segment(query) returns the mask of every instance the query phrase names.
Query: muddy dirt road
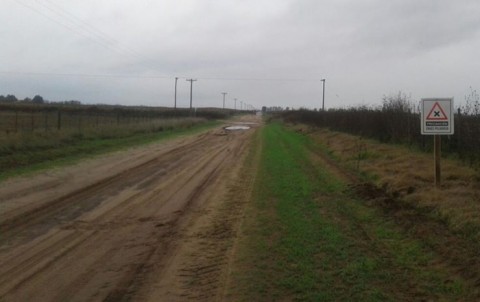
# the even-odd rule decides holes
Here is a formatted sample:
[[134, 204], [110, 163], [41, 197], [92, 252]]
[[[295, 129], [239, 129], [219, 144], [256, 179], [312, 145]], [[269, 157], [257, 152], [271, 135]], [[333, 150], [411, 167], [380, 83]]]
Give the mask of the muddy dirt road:
[[[225, 131], [220, 128], [196, 135], [91, 159], [77, 165], [43, 173], [33, 177], [11, 180], [0, 184], [0, 301], [132, 301], [221, 300], [234, 233], [242, 215], [242, 207], [251, 189], [252, 182], [243, 166], [256, 126], [246, 131]], [[261, 122], [255, 117], [250, 117], [248, 122]]]

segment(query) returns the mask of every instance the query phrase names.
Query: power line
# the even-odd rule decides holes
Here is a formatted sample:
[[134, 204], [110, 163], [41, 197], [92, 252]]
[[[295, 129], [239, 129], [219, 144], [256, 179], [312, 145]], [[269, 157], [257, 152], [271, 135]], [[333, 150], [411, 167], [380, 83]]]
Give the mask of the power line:
[[[131, 55], [144, 59], [151, 62], [155, 62], [154, 61], [144, 56], [138, 52], [131, 48], [121, 45], [121, 42], [112, 37], [90, 24], [77, 17], [73, 14], [64, 9], [59, 5], [50, 0], [36, 0], [38, 3], [54, 13], [70, 22], [76, 26], [93, 35], [97, 38], [101, 40], [105, 43], [109, 45], [115, 45], [118, 50], [126, 51]], [[48, 5], [46, 2], [51, 3]], [[74, 20], [75, 22], [71, 21]]]
[[[110, 43], [119, 43], [118, 41], [112, 38], [97, 28], [86, 22], [77, 17], [60, 6], [54, 2], [49, 0], [43, 0], [44, 2], [37, 0], [40, 4], [44, 6], [48, 6], [45, 2], [46, 2], [50, 3], [59, 14], [66, 16], [74, 20], [79, 23], [81, 27], [97, 36], [102, 39], [107, 41]], [[50, 6], [49, 10], [52, 10], [52, 6]]]
[[[41, 76], [57, 76], [80, 77], [87, 77], [110, 78], [138, 78], [153, 79], [157, 78], [170, 79], [174, 79], [177, 76], [171, 75], [153, 75], [145, 76], [129, 74], [104, 74], [74, 73], [61, 73], [39, 72], [24, 72], [4, 71], [0, 71], [0, 74], [11, 75]], [[199, 77], [195, 78], [199, 80], [222, 81], [258, 81], [281, 82], [296, 82], [300, 81], [309, 82], [313, 82], [320, 81], [310, 78], [306, 79], [294, 78], [235, 78], [221, 77], [215, 78], [211, 77], [207, 78]], [[177, 77], [180, 79], [186, 79], [189, 77], [183, 76]]]
[[46, 18], [50, 21], [62, 26], [68, 30], [77, 34], [111, 51], [113, 51], [121, 55], [127, 55], [136, 57], [143, 60], [143, 64], [151, 68], [154, 65], [161, 65], [160, 63], [144, 56], [136, 51], [130, 48], [122, 46], [120, 42], [104, 33], [93, 26], [84, 21], [65, 10], [58, 5], [48, 0], [44, 0], [51, 4], [50, 5], [45, 2], [37, 1], [37, 4], [43, 7], [55, 15], [56, 19], [42, 11], [38, 9], [38, 8], [19, 0], [13, 0], [21, 5]]
[[320, 78], [316, 79], [317, 78], [238, 78], [232, 77], [234, 78], [224, 77], [198, 77], [198, 79], [207, 80], [229, 81], [262, 81], [283, 82], [315, 82], [321, 80]]
[[68, 25], [57, 20], [48, 15], [34, 7], [19, 0], [14, 0], [14, 1], [23, 6], [42, 16], [55, 23], [67, 29], [68, 30], [73, 32], [91, 41], [100, 45], [105, 48], [110, 50], [114, 50], [111, 46], [101, 41], [95, 39], [91, 37], [80, 31], [76, 30], [69, 25]]
[[[126, 51], [130, 56], [134, 56], [146, 61], [142, 63], [146, 65], [147, 62], [154, 63], [154, 65], [161, 65], [159, 62], [152, 60], [129, 48], [121, 46], [119, 41], [113, 38], [86, 22], [72, 14], [50, 0], [41, 1], [37, 0], [37, 4], [42, 6], [67, 23], [55, 19], [36, 8], [19, 0], [14, 1], [53, 22], [109, 50], [125, 56]], [[120, 75], [75, 74], [71, 73], [61, 73], [27, 72], [23, 73], [3, 72], [0, 71], [0, 74], [17, 74], [43, 76], [99, 77], [124, 78], [174, 78], [174, 76], [160, 76], [156, 75], [150, 76]], [[320, 78], [263, 78], [209, 77], [196, 77], [199, 79], [209, 81], [256, 81], [279, 82], [315, 82], [321, 80]], [[148, 67], [152, 68], [152, 64], [148, 64]]]
[[[55, 73], [33, 72], [20, 72], [4, 71], [0, 71], [0, 74], [7, 75], [12, 75], [35, 76], [48, 76], [73, 77], [96, 78], [127, 78], [150, 79], [168, 79], [175, 78], [172, 76], [157, 75], [145, 76], [138, 75], [116, 74], [86, 74], [64, 73]], [[186, 78], [184, 77], [178, 77], [181, 78]]]

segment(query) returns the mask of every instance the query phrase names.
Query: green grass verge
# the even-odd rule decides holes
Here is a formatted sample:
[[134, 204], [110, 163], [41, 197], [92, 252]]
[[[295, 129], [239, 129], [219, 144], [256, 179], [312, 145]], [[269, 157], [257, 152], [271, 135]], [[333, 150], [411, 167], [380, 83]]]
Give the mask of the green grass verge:
[[469, 298], [469, 288], [463, 281], [449, 273], [422, 244], [396, 228], [395, 224], [376, 210], [365, 205], [351, 194], [345, 184], [322, 166], [313, 166], [310, 159], [312, 143], [307, 137], [288, 130], [279, 124], [273, 123], [264, 127], [262, 131], [263, 147], [251, 212], [253, 218], [245, 227], [245, 234], [248, 234], [241, 252], [239, 270], [233, 272], [238, 287], [243, 287], [239, 300], [250, 301], [372, 301], [446, 300], [450, 301]]
[[85, 158], [120, 150], [136, 146], [143, 145], [177, 137], [178, 136], [192, 134], [215, 127], [222, 123], [219, 121], [210, 121], [187, 128], [180, 128], [161, 131], [157, 132], [139, 133], [123, 137], [102, 138], [98, 137], [92, 138], [83, 138], [80, 136], [75, 139], [53, 146], [49, 146], [45, 148], [33, 148], [30, 150], [22, 150], [9, 155], [5, 155], [0, 158], [0, 182], [11, 177], [28, 174], [39, 171], [70, 164], [77, 162]]

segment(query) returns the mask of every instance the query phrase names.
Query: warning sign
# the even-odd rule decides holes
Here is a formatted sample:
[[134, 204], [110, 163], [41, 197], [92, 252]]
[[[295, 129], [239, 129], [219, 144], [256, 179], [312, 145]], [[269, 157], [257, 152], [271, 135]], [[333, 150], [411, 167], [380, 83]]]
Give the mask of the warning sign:
[[427, 122], [429, 119], [430, 121], [435, 120], [448, 120], [448, 118], [445, 113], [445, 112], [441, 106], [439, 104], [437, 100], [432, 108], [426, 118]]
[[421, 112], [422, 117], [421, 120], [422, 123], [421, 128], [422, 134], [427, 135], [431, 134], [432, 135], [437, 134], [450, 135], [454, 133], [453, 114], [453, 99], [422, 99], [421, 104], [422, 111]]

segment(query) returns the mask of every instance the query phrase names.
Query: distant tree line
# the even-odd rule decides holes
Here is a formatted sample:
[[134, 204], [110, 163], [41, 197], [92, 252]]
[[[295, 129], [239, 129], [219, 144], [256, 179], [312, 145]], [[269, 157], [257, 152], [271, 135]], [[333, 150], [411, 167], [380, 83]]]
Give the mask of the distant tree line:
[[[330, 109], [324, 112], [320, 111], [299, 110], [295, 111], [283, 111], [282, 116], [286, 121], [304, 123], [322, 127], [327, 127], [333, 130], [375, 139], [387, 143], [399, 143], [417, 147], [425, 151], [431, 151], [433, 142], [430, 136], [421, 135], [420, 110], [418, 102], [414, 102], [404, 93], [400, 93], [393, 95], [385, 96], [381, 105], [376, 107], [363, 106], [340, 109]], [[465, 105], [456, 108], [454, 120], [455, 134], [450, 136], [443, 136], [442, 147], [446, 153], [455, 154], [467, 164], [480, 168], [480, 97], [476, 90], [471, 89], [470, 94], [465, 97]]]
[[20, 132], [51, 131], [69, 129], [75, 129], [79, 132], [92, 128], [99, 129], [104, 127], [132, 125], [168, 119], [175, 119], [195, 117], [209, 119], [223, 119], [238, 114], [253, 113], [251, 112], [230, 109], [208, 108], [199, 108], [194, 111], [187, 108], [177, 108], [134, 106], [106, 105], [84, 105], [76, 103], [47, 103], [39, 104], [31, 102], [24, 102], [18, 101], [14, 103], [0, 102], [0, 136], [4, 134], [8, 135]]
[[9, 94], [5, 96], [4, 95], [0, 95], [0, 103], [24, 103], [41, 104], [45, 104], [50, 103], [55, 104], [76, 105], [81, 105], [81, 102], [76, 100], [72, 100], [56, 102], [51, 102], [47, 100], [45, 100], [42, 96], [38, 95], [36, 95], [32, 98], [27, 97], [23, 99], [19, 99], [14, 95]]

